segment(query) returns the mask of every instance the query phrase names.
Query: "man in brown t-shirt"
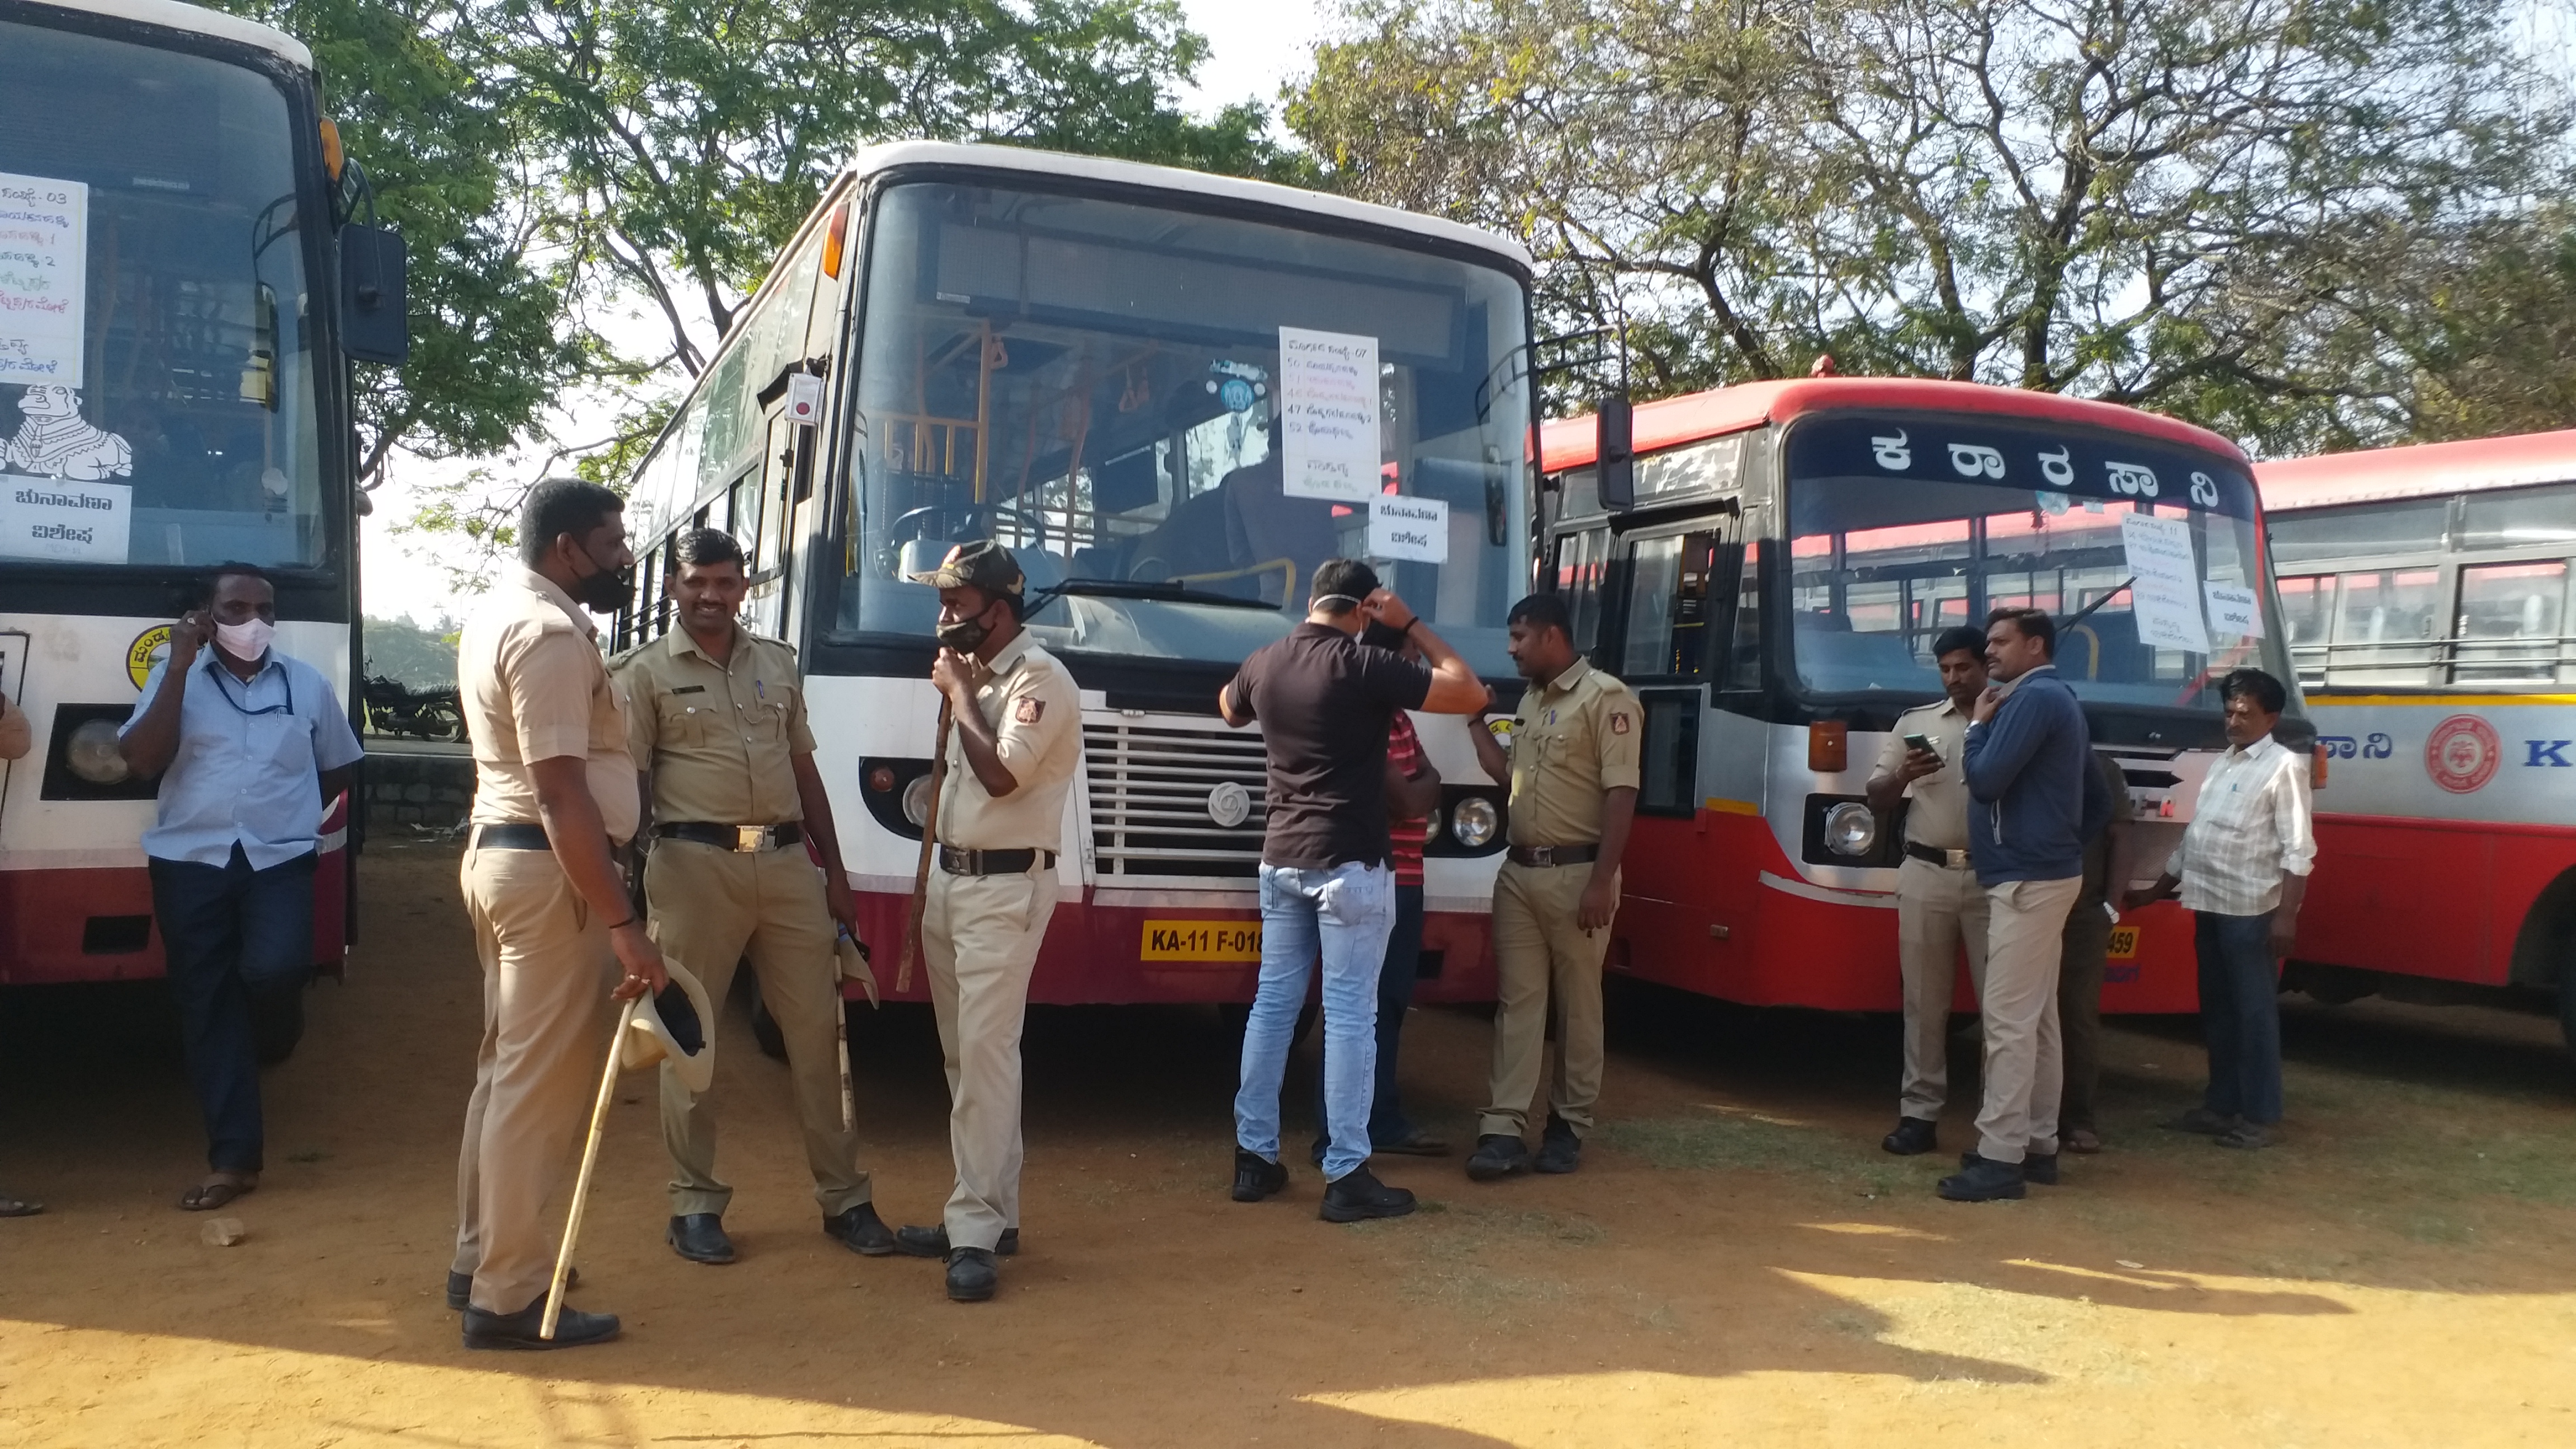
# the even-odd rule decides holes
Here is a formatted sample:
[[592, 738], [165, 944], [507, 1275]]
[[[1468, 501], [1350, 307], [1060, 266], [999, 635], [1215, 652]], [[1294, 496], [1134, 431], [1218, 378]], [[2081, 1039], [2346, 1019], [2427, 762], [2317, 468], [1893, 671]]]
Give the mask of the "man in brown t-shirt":
[[[1376, 986], [1395, 912], [1385, 794], [1385, 761], [1392, 716], [1404, 709], [1464, 715], [1482, 705], [1486, 692], [1470, 666], [1357, 560], [1333, 559], [1316, 568], [1306, 622], [1250, 657], [1219, 695], [1220, 712], [1231, 726], [1262, 723], [1266, 750], [1266, 825], [1260, 872], [1264, 957], [1246, 1031], [1236, 1109], [1235, 1200], [1257, 1202], [1286, 1186], [1279, 1148], [1280, 1087], [1294, 1026], [1320, 953], [1328, 1126], [1323, 1219], [1340, 1222], [1408, 1214], [1415, 1195], [1380, 1184], [1366, 1168], [1374, 1081]], [[1356, 636], [1371, 619], [1412, 639], [1429, 666], [1359, 644]]]

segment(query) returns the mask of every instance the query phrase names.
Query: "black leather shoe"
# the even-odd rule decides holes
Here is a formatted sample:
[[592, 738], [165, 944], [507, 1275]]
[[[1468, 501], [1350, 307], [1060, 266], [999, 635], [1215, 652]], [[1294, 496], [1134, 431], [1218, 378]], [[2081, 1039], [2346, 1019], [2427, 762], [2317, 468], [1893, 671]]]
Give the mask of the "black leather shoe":
[[895, 1235], [879, 1216], [871, 1203], [862, 1203], [839, 1214], [823, 1218], [823, 1232], [852, 1251], [864, 1256], [884, 1256], [893, 1254], [897, 1248]]
[[1491, 1181], [1529, 1170], [1531, 1166], [1531, 1155], [1521, 1137], [1504, 1134], [1485, 1134], [1479, 1138], [1477, 1147], [1466, 1163], [1466, 1173], [1474, 1181]]
[[736, 1249], [722, 1227], [720, 1216], [711, 1212], [671, 1216], [666, 1231], [666, 1241], [680, 1257], [693, 1262], [714, 1265], [730, 1264], [736, 1260]]
[[1883, 1150], [1888, 1153], [1903, 1156], [1917, 1155], [1938, 1150], [1937, 1124], [1927, 1120], [1901, 1116], [1894, 1130], [1884, 1137], [1881, 1144]]
[[1551, 1112], [1533, 1163], [1536, 1172], [1548, 1174], [1564, 1174], [1577, 1171], [1582, 1143], [1571, 1125]]
[[1957, 1174], [1941, 1179], [1937, 1186], [1937, 1194], [1946, 1201], [1977, 1202], [2009, 1199], [2016, 1200], [2026, 1197], [2023, 1173], [2019, 1165], [2001, 1163], [1979, 1157]]
[[[472, 1274], [451, 1272], [447, 1276], [445, 1287], [446, 1306], [453, 1311], [461, 1311], [469, 1307]], [[566, 1288], [567, 1292], [579, 1286], [580, 1280], [577, 1266], [567, 1269]]]
[[511, 1314], [490, 1313], [470, 1306], [464, 1310], [462, 1344], [469, 1349], [548, 1350], [604, 1342], [619, 1336], [621, 1325], [616, 1315], [584, 1312], [567, 1306], [560, 1313], [554, 1339], [539, 1337], [545, 1308], [543, 1295], [538, 1300], [519, 1312]]
[[[2027, 1153], [2019, 1166], [2024, 1182], [2043, 1185], [2057, 1185], [2059, 1181], [2059, 1157], [2055, 1154]], [[1962, 1153], [1960, 1161], [1962, 1169], [1971, 1169], [1990, 1160], [1973, 1151]]]
[[948, 1255], [945, 1282], [947, 1295], [952, 1302], [982, 1302], [994, 1297], [998, 1283], [998, 1274], [994, 1253], [979, 1248], [959, 1247]]
[[[951, 1243], [943, 1224], [928, 1226], [904, 1226], [895, 1231], [895, 1248], [898, 1253], [921, 1258], [947, 1259], [951, 1251]], [[1015, 1256], [1019, 1247], [1019, 1228], [1005, 1228], [994, 1251], [997, 1256]]]
[[1363, 1164], [1326, 1186], [1318, 1216], [1327, 1222], [1346, 1223], [1372, 1219], [1399, 1217], [1413, 1212], [1417, 1204], [1416, 1195], [1410, 1191], [1384, 1185]]
[[1284, 1189], [1290, 1178], [1284, 1164], [1272, 1162], [1238, 1146], [1234, 1158], [1235, 1171], [1231, 1195], [1234, 1201], [1248, 1203], [1258, 1202]]

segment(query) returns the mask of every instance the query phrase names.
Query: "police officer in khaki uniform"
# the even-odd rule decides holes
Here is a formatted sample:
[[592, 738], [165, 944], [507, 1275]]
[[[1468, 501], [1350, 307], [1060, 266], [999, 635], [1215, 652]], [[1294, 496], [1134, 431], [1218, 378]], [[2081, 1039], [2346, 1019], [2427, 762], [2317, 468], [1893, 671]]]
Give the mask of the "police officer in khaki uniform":
[[531, 489], [519, 529], [525, 568], [500, 581], [462, 629], [457, 670], [478, 776], [461, 881], [484, 972], [483, 1030], [459, 1158], [458, 1241], [447, 1284], [450, 1305], [462, 1308], [466, 1348], [545, 1349], [605, 1341], [620, 1331], [616, 1316], [565, 1308], [552, 1340], [538, 1336], [554, 1257], [545, 1212], [592, 1104], [608, 1036], [607, 1002], [660, 991], [668, 984], [659, 950], [632, 908], [615, 852], [637, 829], [639, 805], [621, 690], [610, 677], [585, 610], [608, 614], [628, 600], [633, 562], [618, 495], [593, 483], [554, 478]]
[[[653, 825], [645, 878], [649, 917], [663, 951], [698, 975], [712, 1000], [721, 1002], [746, 954], [786, 1049], [805, 1151], [827, 1235], [863, 1256], [893, 1253], [893, 1235], [871, 1204], [870, 1175], [858, 1166], [856, 1132], [844, 1124], [835, 921], [855, 934], [855, 914], [826, 792], [816, 765], [794, 648], [752, 634], [736, 621], [747, 586], [742, 549], [721, 531], [701, 529], [679, 535], [670, 586], [681, 627], [622, 656], [615, 667], [632, 700], [628, 736], [635, 763], [647, 773]], [[717, 1177], [713, 1093], [692, 1093], [666, 1062], [660, 1080], [662, 1130], [674, 1164], [666, 1240], [680, 1257], [704, 1264], [731, 1263], [737, 1253], [721, 1222], [733, 1190]]]
[[956, 1181], [940, 1227], [905, 1226], [897, 1236], [898, 1249], [914, 1256], [945, 1258], [947, 1296], [962, 1303], [991, 1299], [998, 1285], [995, 1255], [1016, 1252], [1023, 1153], [1021, 1039], [1030, 979], [1057, 896], [1056, 865], [1067, 792], [1080, 757], [1079, 695], [1069, 673], [1022, 628], [1024, 575], [1009, 550], [990, 540], [954, 547], [936, 570], [912, 576], [940, 590], [939, 653], [932, 676], [952, 715], [944, 784], [937, 805], [935, 866], [929, 877], [921, 935], [952, 1100], [951, 1135]]
[[[1941, 632], [1933, 646], [1946, 698], [1902, 713], [1887, 737], [1865, 789], [1869, 806], [1884, 819], [1906, 800], [1905, 858], [1899, 865], [1896, 888], [1905, 1040], [1899, 1121], [1881, 1144], [1890, 1153], [1909, 1156], [1937, 1149], [1936, 1124], [1946, 1100], [1947, 1044], [1957, 960], [1964, 941], [1973, 982], [1982, 984], [1986, 959], [1987, 897], [1968, 861], [1968, 795], [1961, 763], [1971, 710], [1987, 683], [1984, 633], [1965, 625]], [[1909, 737], [1931, 743], [1929, 751], [1909, 747]]]
[[[1483, 1182], [1528, 1170], [1565, 1174], [1578, 1168], [1581, 1135], [1592, 1127], [1604, 1060], [1601, 970], [1619, 897], [1618, 870], [1634, 815], [1638, 789], [1641, 710], [1635, 694], [1618, 679], [1593, 668], [1574, 651], [1565, 604], [1554, 594], [1534, 594], [1515, 604], [1507, 617], [1510, 654], [1528, 684], [1514, 718], [1508, 757], [1487, 728], [1470, 730], [1479, 759], [1489, 776], [1509, 780], [1507, 859], [1497, 878], [1492, 920], [1499, 979], [1490, 1103], [1480, 1118], [1478, 1146], [1466, 1164], [1469, 1177]], [[1559, 1054], [1541, 1148], [1534, 1160], [1522, 1138], [1527, 1111], [1537, 1087], [1550, 1005], [1558, 1022]]]

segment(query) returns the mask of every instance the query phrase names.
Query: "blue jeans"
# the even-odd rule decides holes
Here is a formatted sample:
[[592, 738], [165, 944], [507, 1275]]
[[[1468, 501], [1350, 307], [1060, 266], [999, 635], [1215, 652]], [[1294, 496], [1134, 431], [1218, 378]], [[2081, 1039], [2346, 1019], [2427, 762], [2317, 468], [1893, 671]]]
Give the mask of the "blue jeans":
[[164, 946], [167, 978], [181, 1017], [186, 1070], [203, 1116], [212, 1170], [258, 1173], [264, 1166], [264, 1136], [254, 1024], [254, 999], [304, 990], [312, 971], [315, 854], [308, 854], [264, 870], [253, 870], [238, 844], [224, 867], [147, 857], [155, 910]]
[[1286, 1060], [1312, 972], [1321, 956], [1326, 1116], [1332, 1143], [1323, 1163], [1327, 1181], [1338, 1180], [1370, 1157], [1368, 1120], [1373, 1094], [1378, 980], [1395, 914], [1391, 871], [1385, 866], [1347, 863], [1326, 869], [1285, 868], [1260, 866], [1263, 954], [1257, 990], [1247, 1023], [1235, 1110], [1238, 1145], [1270, 1162], [1279, 1161], [1280, 1099]]
[[2198, 912], [2195, 924], [2200, 1010], [2209, 1060], [2209, 1082], [2204, 1102], [2209, 1111], [2266, 1126], [2278, 1123], [2283, 1113], [2282, 1060], [2278, 1010], [2279, 980], [2269, 941], [2272, 913], [2244, 916]]
[[[1395, 915], [1376, 992], [1374, 1089], [1367, 1127], [1372, 1145], [1401, 1143], [1415, 1135], [1415, 1128], [1402, 1111], [1397, 1077], [1400, 1035], [1417, 980], [1424, 925], [1424, 888], [1418, 884], [1394, 886]], [[1316, 1155], [1320, 1158], [1329, 1148], [1325, 1074], [1319, 1070], [1315, 1091]]]

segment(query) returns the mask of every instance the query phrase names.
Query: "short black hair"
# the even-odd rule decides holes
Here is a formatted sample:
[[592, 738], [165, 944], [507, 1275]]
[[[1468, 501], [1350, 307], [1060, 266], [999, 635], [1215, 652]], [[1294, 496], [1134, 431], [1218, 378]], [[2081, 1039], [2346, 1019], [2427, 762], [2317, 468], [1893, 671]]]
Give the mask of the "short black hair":
[[[1333, 557], [1322, 562], [1314, 569], [1310, 591], [1310, 605], [1333, 615], [1347, 614], [1381, 586], [1375, 571], [1364, 561]], [[1352, 601], [1347, 607], [1329, 607], [1323, 602], [1332, 596]]]
[[248, 577], [269, 584], [274, 592], [275, 582], [262, 567], [246, 562], [228, 561], [216, 565], [205, 574], [200, 602], [211, 604], [223, 580], [230, 577]]
[[2288, 691], [2280, 680], [2262, 669], [2247, 667], [2230, 671], [2220, 681], [2220, 696], [2223, 701], [2246, 695], [2267, 714], [2278, 715], [2286, 709]]
[[610, 513], [624, 511], [624, 499], [603, 485], [576, 478], [555, 477], [541, 480], [531, 487], [524, 504], [519, 532], [519, 548], [522, 561], [532, 568], [541, 561], [555, 538], [564, 534], [585, 535], [599, 528]]
[[1989, 631], [1995, 623], [2011, 623], [2023, 637], [2037, 638], [2042, 642], [2045, 656], [2053, 660], [2057, 630], [2054, 618], [2046, 610], [2024, 607], [1998, 607], [1991, 612], [1988, 619]]
[[685, 530], [675, 538], [674, 568], [684, 566], [707, 567], [729, 562], [748, 573], [747, 561], [741, 546], [730, 534], [711, 528]]
[[1930, 657], [1936, 662], [1949, 653], [1964, 651], [1975, 654], [1982, 660], [1987, 639], [1985, 633], [1971, 626], [1962, 625], [1945, 629], [1934, 638]]
[[1506, 616], [1506, 626], [1516, 623], [1525, 623], [1535, 629], [1552, 628], [1562, 631], [1571, 641], [1571, 626], [1570, 613], [1562, 597], [1554, 592], [1538, 592], [1524, 597], [1511, 607]]

